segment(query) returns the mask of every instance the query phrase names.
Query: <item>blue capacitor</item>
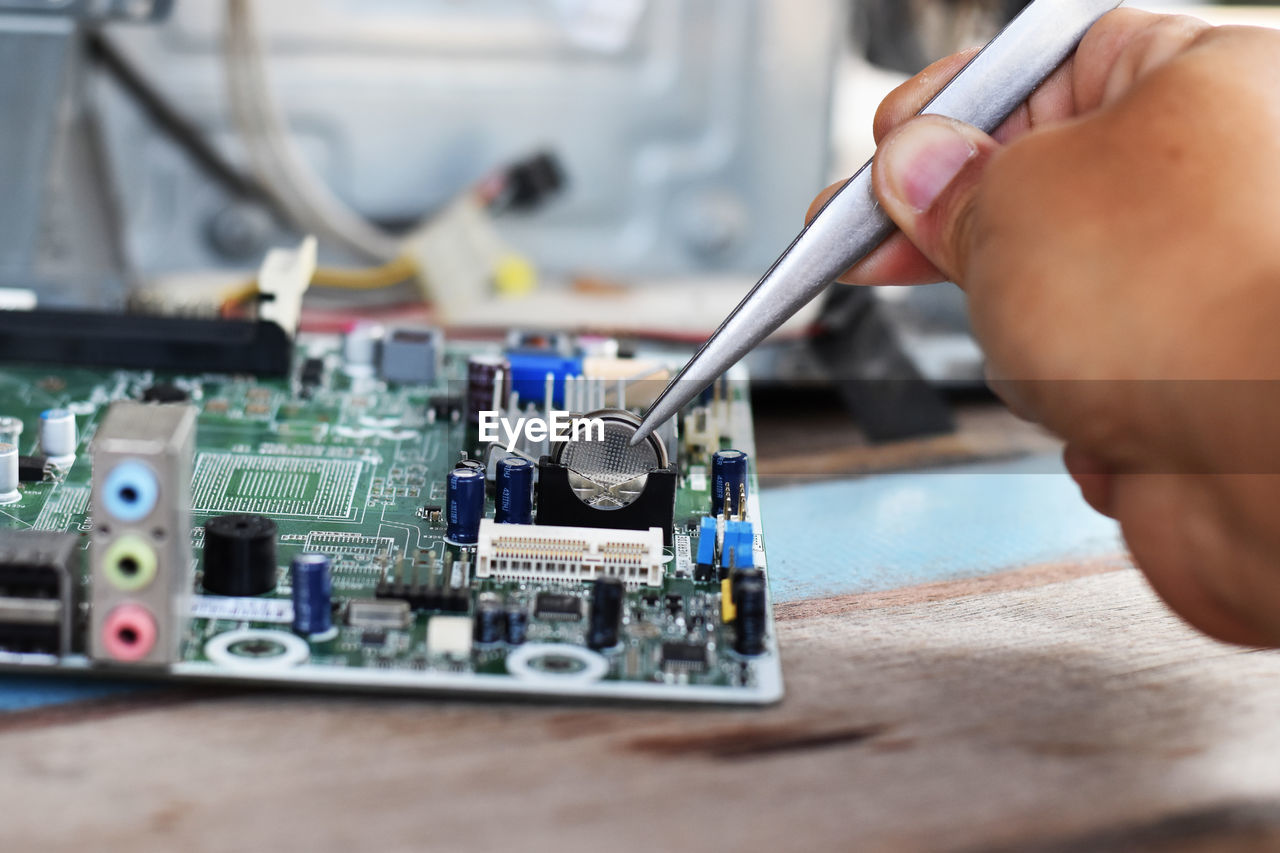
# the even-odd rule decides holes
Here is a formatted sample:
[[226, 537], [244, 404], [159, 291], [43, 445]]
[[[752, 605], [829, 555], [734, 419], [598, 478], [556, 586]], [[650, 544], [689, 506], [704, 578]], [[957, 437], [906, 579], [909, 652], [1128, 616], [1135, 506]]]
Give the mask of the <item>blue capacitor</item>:
[[446, 539], [458, 544], [469, 545], [477, 542], [480, 523], [484, 515], [485, 503], [485, 475], [479, 471], [468, 468], [457, 468], [450, 471], [447, 477], [446, 515], [447, 519]]
[[294, 556], [290, 568], [290, 579], [294, 609], [293, 626], [295, 633], [314, 638], [321, 638], [333, 632], [331, 615], [332, 603], [331, 561], [328, 555], [317, 553], [305, 553]]
[[[745, 511], [739, 508], [740, 501], [745, 501], [748, 491], [748, 455], [742, 451], [730, 449], [716, 452], [712, 455], [711, 514], [716, 517], [723, 512], [729, 516], [736, 516]], [[726, 493], [728, 503], [726, 508]]]
[[532, 524], [533, 464], [527, 459], [512, 455], [498, 461], [496, 467], [496, 494], [495, 521], [499, 523], [518, 524]]

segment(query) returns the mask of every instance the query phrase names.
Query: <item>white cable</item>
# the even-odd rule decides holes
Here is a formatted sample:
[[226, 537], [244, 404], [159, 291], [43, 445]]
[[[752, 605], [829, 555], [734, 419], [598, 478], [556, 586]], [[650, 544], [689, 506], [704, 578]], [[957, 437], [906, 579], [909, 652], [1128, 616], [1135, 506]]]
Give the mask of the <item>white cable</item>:
[[248, 152], [253, 171], [285, 210], [305, 229], [378, 261], [389, 261], [402, 255], [401, 240], [371, 223], [339, 199], [320, 179], [307, 162], [287, 126], [281, 109], [269, 84], [261, 39], [257, 29], [251, 0], [228, 0], [224, 59], [231, 110]]

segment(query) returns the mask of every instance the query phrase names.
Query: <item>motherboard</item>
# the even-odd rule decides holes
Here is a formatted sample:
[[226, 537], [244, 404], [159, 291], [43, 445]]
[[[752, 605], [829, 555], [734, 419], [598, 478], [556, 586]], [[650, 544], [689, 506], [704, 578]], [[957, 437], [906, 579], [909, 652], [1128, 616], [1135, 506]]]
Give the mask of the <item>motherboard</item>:
[[648, 440], [632, 443], [642, 410], [672, 368], [660, 357], [622, 351], [615, 340], [510, 336], [501, 342], [447, 341], [439, 330], [360, 327], [341, 335], [293, 340], [287, 368], [270, 374], [18, 363], [0, 368], [0, 667], [121, 677], [229, 681], [335, 689], [758, 704], [776, 701], [783, 693], [756, 488], [751, 414], [744, 381], [722, 381]]

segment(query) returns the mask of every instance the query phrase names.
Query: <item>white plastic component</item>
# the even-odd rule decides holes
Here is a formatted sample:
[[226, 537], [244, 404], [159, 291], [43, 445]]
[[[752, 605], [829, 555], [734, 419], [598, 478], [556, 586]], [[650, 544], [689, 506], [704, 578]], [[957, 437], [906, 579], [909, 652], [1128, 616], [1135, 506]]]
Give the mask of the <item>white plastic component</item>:
[[525, 580], [591, 581], [601, 577], [615, 577], [631, 585], [660, 586], [663, 580], [665, 561], [662, 530], [654, 526], [645, 531], [533, 525], [504, 525], [485, 519], [481, 521], [477, 546], [476, 577]]
[[19, 456], [18, 449], [15, 445], [7, 443], [0, 443], [0, 503], [11, 503], [19, 499], [18, 485], [19, 481]]
[[715, 415], [711, 407], [700, 406], [691, 410], [685, 420], [685, 428], [684, 443], [687, 448], [699, 448], [713, 451], [719, 449], [721, 433], [720, 426], [723, 421]]
[[350, 329], [344, 338], [343, 351], [345, 366], [348, 372], [371, 372], [376, 360], [379, 344], [385, 333], [381, 326], [373, 323], [359, 323]]
[[56, 463], [62, 463], [74, 458], [78, 444], [78, 439], [75, 415], [67, 409], [50, 409], [42, 413], [40, 419], [40, 442], [43, 453]]
[[258, 273], [258, 290], [264, 298], [259, 307], [259, 318], [273, 322], [291, 336], [296, 335], [300, 317], [303, 296], [309, 287], [317, 266], [317, 242], [315, 236], [307, 236], [296, 249], [273, 249], [266, 254]]
[[405, 252], [421, 269], [421, 281], [446, 323], [472, 305], [490, 306], [495, 271], [503, 258], [513, 252], [499, 235], [488, 213], [474, 193], [465, 193], [454, 200], [405, 240]]
[[472, 621], [469, 616], [432, 616], [428, 622], [426, 642], [428, 655], [446, 655], [464, 657], [470, 655], [472, 639]]

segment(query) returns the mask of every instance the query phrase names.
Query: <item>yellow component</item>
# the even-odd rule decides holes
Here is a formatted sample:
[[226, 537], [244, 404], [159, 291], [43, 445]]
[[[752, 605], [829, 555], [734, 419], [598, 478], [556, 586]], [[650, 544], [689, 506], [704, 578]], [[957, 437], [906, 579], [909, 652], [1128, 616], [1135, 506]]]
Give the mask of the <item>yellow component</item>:
[[[388, 288], [419, 276], [419, 268], [411, 258], [405, 256], [391, 261], [381, 266], [359, 269], [324, 267], [317, 268], [310, 282], [311, 286], [355, 290], [370, 290]], [[237, 286], [222, 295], [223, 304], [237, 305], [248, 301], [259, 293], [258, 282], [254, 280]]]
[[418, 266], [411, 258], [404, 256], [393, 260], [381, 266], [361, 269], [327, 268], [317, 268], [311, 282], [312, 286], [360, 290], [380, 289], [393, 286], [418, 276]]
[[231, 289], [223, 293], [221, 299], [224, 304], [238, 305], [247, 301], [258, 293], [258, 288], [256, 280], [246, 282]]
[[721, 583], [722, 623], [728, 623], [736, 620], [736, 606], [732, 599], [732, 583], [730, 578], [724, 578]]
[[506, 253], [498, 261], [493, 272], [496, 291], [500, 296], [511, 297], [527, 295], [536, 289], [538, 281], [536, 267], [526, 258], [516, 253]]

